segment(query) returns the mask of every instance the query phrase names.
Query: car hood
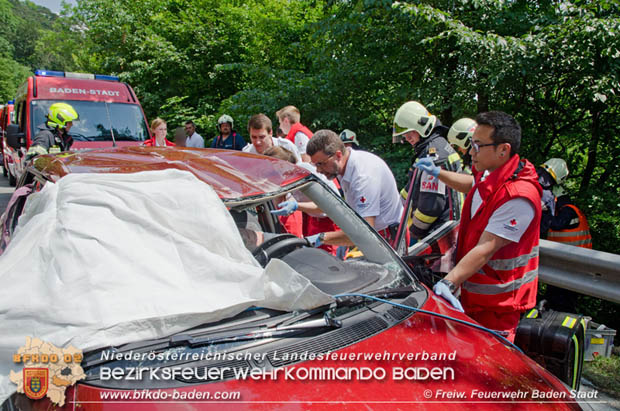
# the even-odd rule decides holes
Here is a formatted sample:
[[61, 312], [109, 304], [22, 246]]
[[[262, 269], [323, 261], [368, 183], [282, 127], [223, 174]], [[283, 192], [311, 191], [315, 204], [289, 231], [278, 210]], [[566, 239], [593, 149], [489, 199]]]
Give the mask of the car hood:
[[264, 270], [245, 247], [233, 219], [213, 189], [188, 172], [172, 169], [129, 174], [73, 174], [60, 179], [57, 184], [49, 183], [39, 192], [31, 195], [11, 243], [0, 258], [0, 276], [4, 285], [0, 292], [0, 364], [0, 394], [7, 396], [16, 388], [8, 379], [9, 370], [17, 371], [22, 364], [11, 364], [12, 357], [29, 337], [35, 337], [60, 347], [69, 345], [84, 350], [167, 336], [201, 324], [212, 322], [235, 315], [253, 305], [285, 311], [309, 309], [329, 303], [333, 300], [280, 260], [274, 260]]
[[[319, 360], [300, 362], [283, 359], [287, 352], [320, 352], [318, 339], [295, 343], [296, 350], [266, 350], [268, 362], [282, 367], [275, 378], [254, 379], [248, 378], [209, 383], [187, 385], [181, 388], [161, 389], [168, 394], [191, 395], [197, 392], [222, 393], [240, 393], [234, 401], [184, 402], [169, 401], [159, 404], [155, 401], [114, 403], [108, 395], [106, 403], [101, 403], [102, 392], [132, 392], [125, 390], [108, 390], [80, 383], [68, 395], [77, 403], [86, 406], [91, 402], [104, 409], [123, 406], [133, 409], [151, 409], [158, 406], [167, 409], [182, 409], [190, 407], [221, 409], [223, 403], [236, 409], [269, 410], [275, 407], [290, 409], [326, 408], [335, 405], [340, 409], [358, 409], [364, 406], [373, 409], [416, 408], [423, 409], [534, 409], [575, 410], [581, 408], [560, 381], [526, 356], [486, 332], [458, 323], [422, 313], [416, 313], [401, 323], [362, 341], [346, 345], [345, 329], [333, 331], [327, 340], [344, 345]], [[347, 378], [344, 373], [338, 378], [322, 378], [319, 370], [334, 369], [383, 370], [386, 374], [373, 374], [369, 379]], [[438, 297], [433, 296], [423, 305], [423, 309], [469, 321], [468, 317], [454, 310]], [[407, 368], [411, 377], [413, 368], [439, 369], [452, 369], [453, 374], [447, 373], [437, 378], [396, 378]]]

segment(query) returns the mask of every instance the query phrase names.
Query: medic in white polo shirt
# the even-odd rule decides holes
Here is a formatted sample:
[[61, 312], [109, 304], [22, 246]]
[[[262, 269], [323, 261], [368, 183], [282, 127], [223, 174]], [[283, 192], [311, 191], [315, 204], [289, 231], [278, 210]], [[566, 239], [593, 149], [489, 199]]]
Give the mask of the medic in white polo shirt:
[[[346, 148], [337, 134], [330, 130], [318, 130], [308, 144], [306, 150], [317, 170], [329, 179], [338, 178], [345, 196], [346, 202], [355, 210], [388, 241], [395, 235], [403, 210], [395, 179], [391, 171], [385, 162], [374, 154], [362, 151], [357, 151]], [[345, 246], [354, 245], [342, 231], [316, 234], [307, 238], [315, 246], [322, 244]]]

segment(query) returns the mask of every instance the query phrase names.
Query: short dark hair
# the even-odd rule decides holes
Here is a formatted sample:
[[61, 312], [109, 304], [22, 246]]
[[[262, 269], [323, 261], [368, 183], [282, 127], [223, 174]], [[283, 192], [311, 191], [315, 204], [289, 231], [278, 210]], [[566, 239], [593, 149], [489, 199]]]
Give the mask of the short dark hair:
[[191, 125], [195, 127], [195, 125], [193, 121], [191, 120], [187, 120], [185, 123], [185, 125]]
[[494, 130], [491, 136], [492, 141], [497, 144], [508, 143], [511, 145], [511, 149], [510, 156], [516, 155], [519, 151], [521, 142], [521, 128], [517, 121], [509, 114], [499, 111], [491, 111], [478, 114], [475, 120], [478, 125], [486, 125], [494, 128]]
[[326, 155], [330, 156], [334, 154], [338, 151], [345, 152], [345, 145], [336, 133], [327, 129], [317, 130], [309, 141], [306, 148], [306, 154], [311, 156], [319, 151], [323, 151]]
[[270, 133], [272, 132], [272, 123], [270, 119], [265, 115], [261, 113], [253, 115], [249, 120], [248, 123], [248, 130], [253, 129], [257, 130], [264, 129]]
[[264, 155], [277, 158], [295, 164], [297, 163], [297, 159], [294, 154], [294, 153], [287, 149], [279, 146], [272, 146], [264, 151], [263, 154]]

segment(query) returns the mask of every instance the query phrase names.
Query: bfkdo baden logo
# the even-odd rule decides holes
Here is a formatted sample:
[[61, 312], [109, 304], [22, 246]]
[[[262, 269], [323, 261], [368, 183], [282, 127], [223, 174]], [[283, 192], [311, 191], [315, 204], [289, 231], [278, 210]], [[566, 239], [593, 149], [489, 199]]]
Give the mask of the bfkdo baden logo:
[[17, 365], [23, 365], [24, 369], [17, 371], [10, 370], [10, 380], [17, 385], [17, 392], [25, 394], [29, 399], [38, 400], [47, 396], [52, 403], [62, 407], [65, 402], [65, 390], [86, 376], [80, 365], [83, 357], [82, 351], [72, 346], [64, 348], [59, 348], [49, 343], [36, 338], [26, 337], [26, 344], [18, 349], [17, 353], [13, 355], [13, 362]]
[[48, 390], [49, 378], [49, 369], [45, 368], [23, 368], [23, 389], [26, 396], [36, 400], [44, 397]]

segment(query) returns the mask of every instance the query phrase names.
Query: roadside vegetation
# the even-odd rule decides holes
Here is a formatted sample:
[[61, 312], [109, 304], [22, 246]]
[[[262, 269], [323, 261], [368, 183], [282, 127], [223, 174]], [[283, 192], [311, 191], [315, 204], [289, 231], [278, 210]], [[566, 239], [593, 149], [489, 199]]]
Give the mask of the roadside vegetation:
[[620, 356], [618, 352], [609, 358], [599, 356], [594, 359], [594, 361], [584, 363], [583, 376], [592, 382], [599, 389], [617, 398], [620, 398]]

